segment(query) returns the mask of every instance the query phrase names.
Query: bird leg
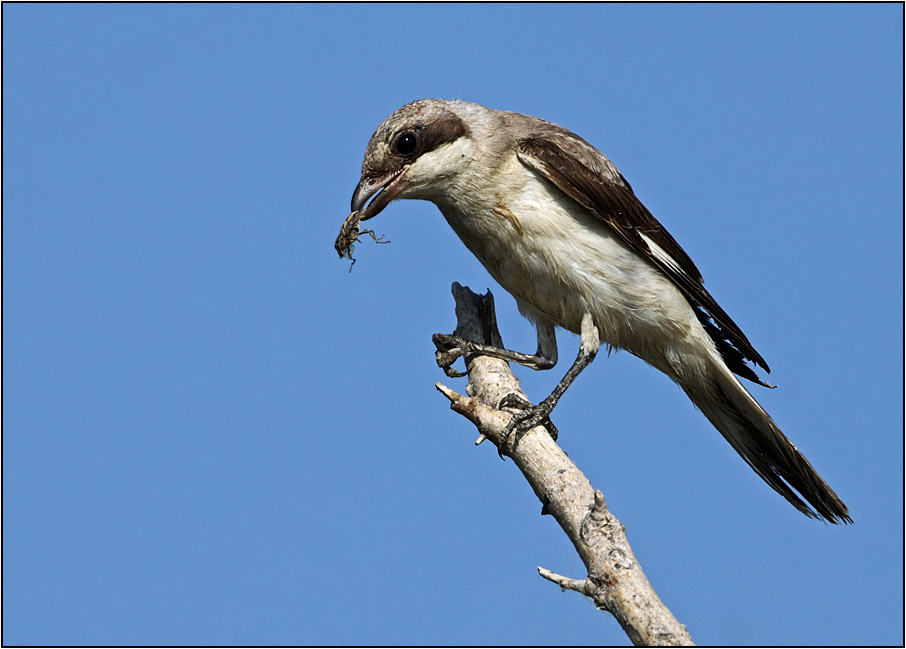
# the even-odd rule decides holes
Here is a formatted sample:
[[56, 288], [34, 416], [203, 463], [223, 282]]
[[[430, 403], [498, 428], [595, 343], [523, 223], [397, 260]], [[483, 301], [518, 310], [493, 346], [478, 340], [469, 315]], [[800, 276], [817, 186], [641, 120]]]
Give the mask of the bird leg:
[[[549, 416], [560, 399], [571, 384], [594, 359], [600, 346], [599, 334], [590, 314], [582, 316], [580, 346], [576, 360], [549, 396], [536, 407], [514, 394], [508, 394], [502, 401], [499, 407], [514, 407], [522, 409], [515, 414], [500, 438], [498, 453], [502, 456], [512, 432], [516, 434], [513, 442], [518, 442], [519, 436], [539, 425], [545, 425], [552, 437], [556, 440], [556, 429], [550, 422]], [[553, 426], [553, 432], [547, 425]]]
[[437, 348], [436, 357], [438, 366], [442, 368], [448, 376], [455, 378], [465, 376], [469, 372], [460, 372], [452, 368], [452, 364], [461, 356], [477, 354], [517, 363], [536, 370], [544, 370], [553, 368], [557, 362], [543, 355], [540, 350], [534, 355], [527, 354], [474, 342], [454, 335], [437, 333], [433, 337], [433, 342]]
[[557, 362], [557, 347], [554, 327], [549, 325], [536, 324], [538, 347], [534, 355], [517, 352], [499, 347], [475, 342], [456, 335], [444, 334], [434, 334], [433, 341], [437, 349], [436, 358], [438, 366], [443, 369], [448, 376], [455, 378], [466, 376], [468, 372], [460, 372], [452, 368], [452, 364], [460, 357], [470, 355], [482, 355], [520, 364], [535, 370], [545, 370], [553, 368]]

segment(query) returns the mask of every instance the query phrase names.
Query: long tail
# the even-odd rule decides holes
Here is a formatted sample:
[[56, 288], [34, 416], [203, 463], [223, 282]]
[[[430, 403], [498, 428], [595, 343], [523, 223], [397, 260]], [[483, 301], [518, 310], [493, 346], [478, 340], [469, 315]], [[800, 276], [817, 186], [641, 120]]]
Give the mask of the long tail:
[[694, 403], [757, 474], [803, 514], [813, 518], [822, 518], [832, 523], [852, 523], [846, 506], [741, 384], [720, 359], [714, 357], [710, 363], [712, 380], [706, 388], [680, 385]]

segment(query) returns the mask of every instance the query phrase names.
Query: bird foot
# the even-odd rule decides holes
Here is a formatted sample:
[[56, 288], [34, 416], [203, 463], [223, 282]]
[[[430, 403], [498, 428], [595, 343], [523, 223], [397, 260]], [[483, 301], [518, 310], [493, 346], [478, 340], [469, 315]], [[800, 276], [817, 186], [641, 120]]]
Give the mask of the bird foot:
[[503, 459], [503, 450], [508, 448], [512, 435], [514, 445], [527, 432], [538, 425], [543, 426], [554, 441], [558, 439], [559, 431], [549, 418], [556, 402], [546, 399], [536, 406], [517, 394], [509, 393], [501, 401], [498, 408], [511, 408], [518, 409], [500, 437], [498, 445], [498, 453]]
[[437, 333], [433, 335], [432, 339], [436, 347], [436, 361], [438, 366], [443, 369], [446, 375], [452, 378], [456, 378], [467, 376], [468, 372], [461, 372], [453, 368], [452, 364], [459, 358], [475, 351], [474, 346], [475, 344], [463, 338], [454, 335]]
[[476, 354], [488, 356], [509, 362], [514, 362], [536, 370], [543, 370], [553, 368], [557, 362], [538, 353], [532, 355], [479, 343], [454, 335], [437, 333], [433, 337], [433, 341], [437, 349], [436, 358], [438, 366], [442, 368], [448, 376], [455, 378], [465, 376], [469, 372], [460, 372], [450, 367], [459, 357]]

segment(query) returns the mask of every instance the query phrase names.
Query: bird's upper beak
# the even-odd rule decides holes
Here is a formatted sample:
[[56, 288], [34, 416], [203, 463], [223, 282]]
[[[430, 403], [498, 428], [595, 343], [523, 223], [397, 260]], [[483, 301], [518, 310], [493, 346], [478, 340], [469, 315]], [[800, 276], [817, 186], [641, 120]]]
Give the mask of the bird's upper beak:
[[[365, 221], [379, 214], [396, 196], [402, 188], [402, 179], [408, 167], [404, 167], [384, 174], [372, 176], [368, 175], [363, 175], [354, 192], [351, 203], [352, 212], [359, 211], [361, 215], [361, 221]], [[365, 207], [369, 199], [380, 191], [380, 193], [372, 202]]]

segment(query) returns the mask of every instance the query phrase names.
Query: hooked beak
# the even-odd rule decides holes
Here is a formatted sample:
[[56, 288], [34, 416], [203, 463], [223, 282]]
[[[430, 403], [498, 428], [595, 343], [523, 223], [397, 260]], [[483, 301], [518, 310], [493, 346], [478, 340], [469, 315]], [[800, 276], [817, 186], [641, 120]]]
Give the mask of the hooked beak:
[[[402, 188], [401, 179], [408, 167], [404, 167], [381, 176], [363, 176], [358, 184], [352, 197], [351, 208], [353, 212], [359, 211], [361, 215], [361, 221], [365, 221], [379, 214], [396, 196]], [[366, 204], [370, 198], [380, 191], [379, 195], [365, 208]]]

